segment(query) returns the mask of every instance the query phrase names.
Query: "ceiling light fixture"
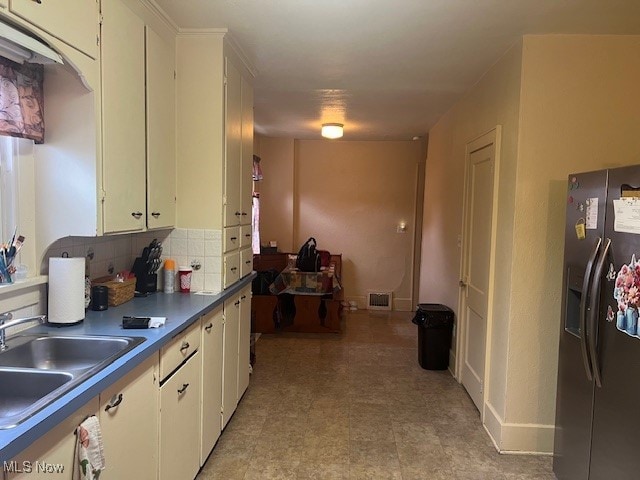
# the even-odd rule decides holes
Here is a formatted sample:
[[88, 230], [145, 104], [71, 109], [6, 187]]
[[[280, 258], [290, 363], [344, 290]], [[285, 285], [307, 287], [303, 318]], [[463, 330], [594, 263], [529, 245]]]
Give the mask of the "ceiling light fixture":
[[343, 124], [337, 123], [326, 123], [322, 124], [321, 135], [326, 138], [331, 139], [335, 139], [343, 137], [343, 128], [344, 128]]

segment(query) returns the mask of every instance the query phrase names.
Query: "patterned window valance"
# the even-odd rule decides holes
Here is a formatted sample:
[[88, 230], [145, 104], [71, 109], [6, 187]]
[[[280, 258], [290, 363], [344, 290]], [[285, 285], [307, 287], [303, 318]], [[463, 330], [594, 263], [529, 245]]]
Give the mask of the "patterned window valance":
[[0, 56], [0, 135], [4, 135], [31, 139], [38, 143], [44, 143], [44, 121], [43, 86], [44, 70], [42, 65], [25, 63], [21, 65]]

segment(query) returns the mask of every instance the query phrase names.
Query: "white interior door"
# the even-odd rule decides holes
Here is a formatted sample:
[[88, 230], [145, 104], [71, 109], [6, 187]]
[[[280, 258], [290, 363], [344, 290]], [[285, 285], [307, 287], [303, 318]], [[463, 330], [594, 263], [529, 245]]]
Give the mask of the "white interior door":
[[495, 130], [486, 141], [476, 141], [469, 145], [467, 157], [468, 167], [465, 214], [466, 224], [464, 239], [463, 277], [461, 282], [463, 301], [461, 325], [464, 330], [462, 337], [462, 383], [481, 413], [483, 404], [485, 375], [486, 349], [490, 287], [490, 272], [492, 260], [492, 237], [494, 206], [495, 136]]

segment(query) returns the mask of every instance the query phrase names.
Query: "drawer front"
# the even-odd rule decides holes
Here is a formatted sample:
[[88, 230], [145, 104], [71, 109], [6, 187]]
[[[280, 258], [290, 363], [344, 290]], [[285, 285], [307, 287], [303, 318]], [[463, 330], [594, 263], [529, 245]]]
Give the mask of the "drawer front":
[[253, 254], [251, 248], [246, 248], [240, 251], [240, 276], [244, 277], [249, 274], [250, 274], [253, 268]]
[[200, 389], [201, 363], [199, 351], [185, 363], [160, 389], [160, 411], [159, 474], [160, 480], [193, 479], [197, 475], [200, 464], [200, 449], [196, 447], [198, 443], [197, 439], [200, 429]]
[[249, 247], [251, 246], [252, 242], [252, 229], [251, 225], [244, 225], [240, 227], [240, 231], [241, 241], [240, 248]]
[[223, 244], [223, 253], [238, 249], [241, 244], [240, 231], [240, 227], [224, 227]]
[[223, 256], [223, 287], [227, 288], [234, 283], [239, 280], [240, 276], [240, 254], [236, 251], [237, 252], [228, 253]]
[[173, 371], [188, 357], [200, 347], [200, 321], [197, 321], [184, 332], [179, 335], [161, 349], [160, 360], [160, 378], [164, 380], [169, 374]]

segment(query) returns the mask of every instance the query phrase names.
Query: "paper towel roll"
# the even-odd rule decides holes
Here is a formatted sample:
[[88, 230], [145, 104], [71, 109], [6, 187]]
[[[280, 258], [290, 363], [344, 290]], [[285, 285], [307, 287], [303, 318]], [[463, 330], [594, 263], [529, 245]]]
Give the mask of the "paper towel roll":
[[64, 324], [77, 323], [85, 318], [85, 258], [64, 258], [57, 257], [49, 259], [48, 311], [48, 322]]

